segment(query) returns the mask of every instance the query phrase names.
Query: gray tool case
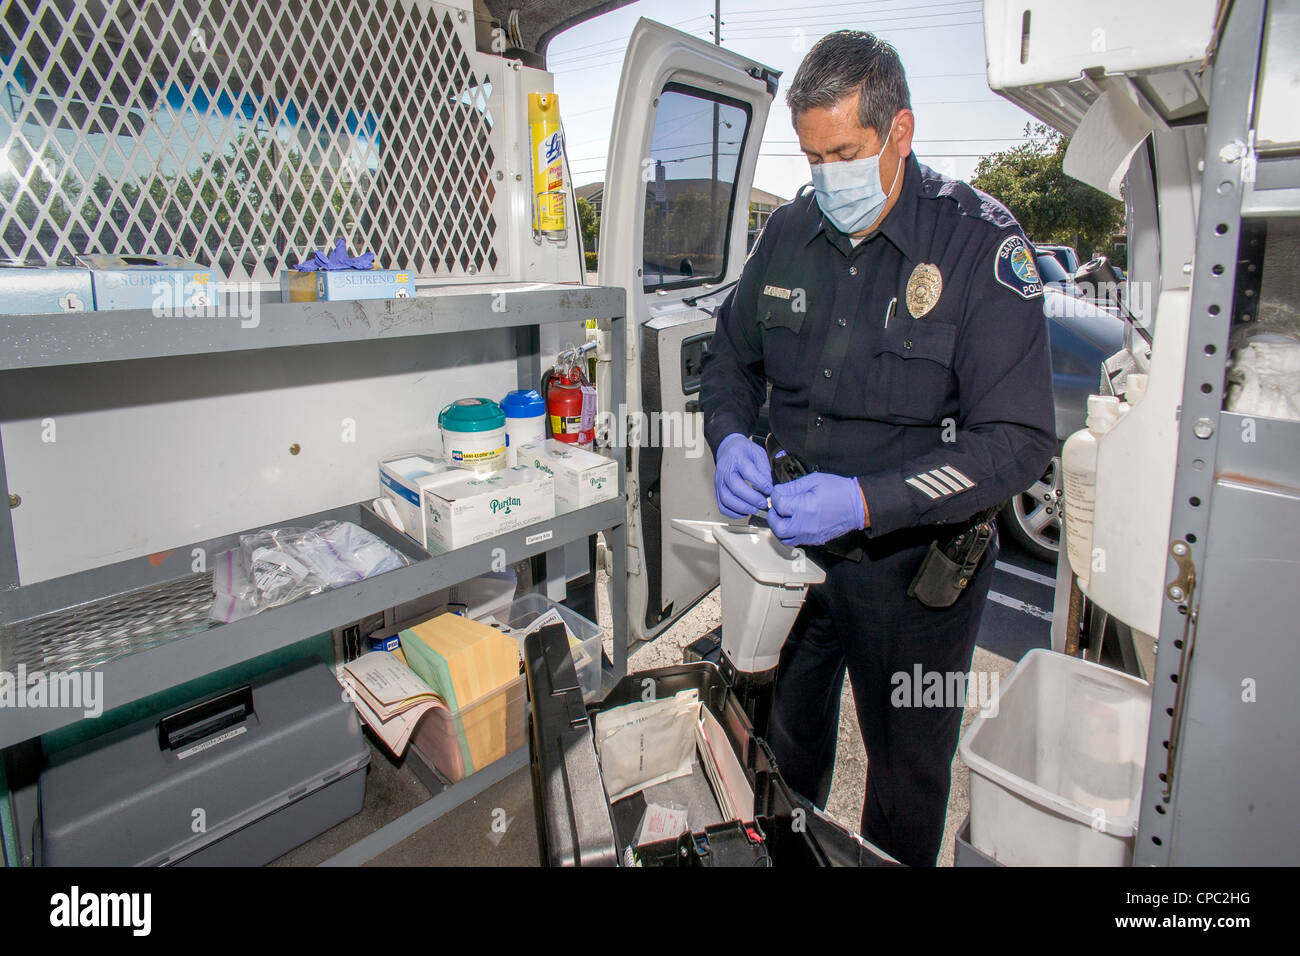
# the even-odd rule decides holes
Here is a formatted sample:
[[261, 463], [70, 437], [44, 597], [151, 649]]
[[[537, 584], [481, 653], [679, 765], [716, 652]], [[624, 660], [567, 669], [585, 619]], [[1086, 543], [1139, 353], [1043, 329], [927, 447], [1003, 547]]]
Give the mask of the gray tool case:
[[315, 661], [277, 669], [231, 690], [186, 707], [137, 722], [54, 755], [39, 778], [41, 864], [51, 866], [140, 865], [262, 865], [362, 810], [370, 753], [353, 707], [326, 666]]

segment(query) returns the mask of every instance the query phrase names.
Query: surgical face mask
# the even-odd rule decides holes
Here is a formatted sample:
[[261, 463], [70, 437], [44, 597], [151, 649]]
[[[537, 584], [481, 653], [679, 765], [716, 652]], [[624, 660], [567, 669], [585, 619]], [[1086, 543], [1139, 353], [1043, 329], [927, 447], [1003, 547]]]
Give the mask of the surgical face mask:
[[878, 217], [895, 185], [903, 165], [900, 159], [894, 180], [888, 190], [883, 189], [879, 170], [880, 158], [892, 132], [892, 127], [879, 154], [868, 158], [813, 165], [811, 171], [818, 204], [827, 219], [840, 231], [849, 235], [867, 229]]

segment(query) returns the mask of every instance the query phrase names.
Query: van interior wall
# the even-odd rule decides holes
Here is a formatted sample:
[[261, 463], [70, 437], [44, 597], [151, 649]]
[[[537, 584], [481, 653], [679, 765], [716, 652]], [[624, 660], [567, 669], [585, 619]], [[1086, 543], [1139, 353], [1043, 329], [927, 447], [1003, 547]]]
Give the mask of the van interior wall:
[[0, 427], [9, 487], [23, 499], [12, 514], [22, 583], [26, 584], [243, 530], [274, 524], [378, 495], [377, 460], [398, 449], [440, 447], [436, 421], [439, 410], [459, 397], [480, 396], [498, 400], [518, 383], [513, 330], [491, 330], [435, 339], [400, 339], [16, 371], [0, 376]]

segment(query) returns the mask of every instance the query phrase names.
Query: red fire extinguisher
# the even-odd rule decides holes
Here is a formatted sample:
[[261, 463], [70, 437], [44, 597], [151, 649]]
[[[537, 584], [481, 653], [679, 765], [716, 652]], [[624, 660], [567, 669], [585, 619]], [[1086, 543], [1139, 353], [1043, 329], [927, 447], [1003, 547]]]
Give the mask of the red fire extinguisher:
[[595, 435], [596, 394], [578, 362], [580, 354], [589, 349], [583, 348], [561, 354], [560, 361], [543, 376], [541, 391], [546, 401], [549, 435], [562, 442], [585, 446], [593, 443]]

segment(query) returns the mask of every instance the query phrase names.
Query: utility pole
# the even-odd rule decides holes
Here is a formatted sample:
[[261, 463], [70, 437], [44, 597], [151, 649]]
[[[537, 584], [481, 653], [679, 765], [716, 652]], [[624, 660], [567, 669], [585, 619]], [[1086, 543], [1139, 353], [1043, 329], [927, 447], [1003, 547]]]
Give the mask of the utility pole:
[[[718, 175], [719, 126], [719, 105], [715, 100], [712, 112], [713, 143], [712, 152], [712, 171], [710, 191], [710, 210], [708, 235], [710, 242], [710, 252], [717, 247], [717, 240], [724, 237], [717, 237]], [[715, 0], [714, 25], [713, 29], [715, 45], [721, 46], [721, 0]]]

